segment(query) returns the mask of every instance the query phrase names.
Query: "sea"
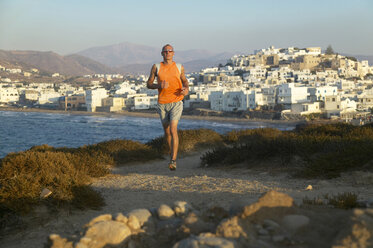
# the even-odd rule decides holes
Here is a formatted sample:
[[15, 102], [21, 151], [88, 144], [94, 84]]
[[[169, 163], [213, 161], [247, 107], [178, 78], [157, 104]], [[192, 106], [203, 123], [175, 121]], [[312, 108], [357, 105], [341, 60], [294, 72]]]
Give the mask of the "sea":
[[[92, 115], [81, 115], [65, 113], [23, 112], [0, 111], [0, 158], [4, 157], [9, 153], [23, 151], [29, 149], [34, 146], [45, 144], [55, 147], [79, 147], [84, 145], [95, 144], [104, 141], [115, 139], [124, 139], [138, 141], [145, 143], [164, 134], [159, 118], [123, 116], [119, 115], [98, 116]], [[211, 129], [221, 134], [234, 130], [241, 129], [266, 128], [266, 127], [275, 128], [282, 130], [290, 130], [294, 129], [296, 124], [288, 123], [262, 122], [255, 122], [251, 121], [245, 122], [213, 121], [183, 119], [179, 121], [178, 129], [195, 129], [204, 128]]]

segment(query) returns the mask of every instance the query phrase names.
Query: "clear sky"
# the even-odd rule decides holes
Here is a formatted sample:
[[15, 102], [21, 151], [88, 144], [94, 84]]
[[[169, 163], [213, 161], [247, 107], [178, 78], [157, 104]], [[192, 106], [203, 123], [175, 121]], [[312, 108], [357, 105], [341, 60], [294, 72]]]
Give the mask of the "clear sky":
[[235, 51], [250, 53], [255, 49], [265, 48], [270, 46], [281, 47], [294, 46], [298, 47], [319, 46], [325, 49], [330, 43], [336, 52], [358, 55], [373, 55], [373, 0], [215, 0], [60, 0], [0, 0], [0, 49], [9, 50], [27, 50], [54, 51], [63, 55], [77, 52], [87, 48], [128, 42], [156, 47], [160, 47], [167, 42], [173, 44], [176, 50], [205, 49], [216, 52]]

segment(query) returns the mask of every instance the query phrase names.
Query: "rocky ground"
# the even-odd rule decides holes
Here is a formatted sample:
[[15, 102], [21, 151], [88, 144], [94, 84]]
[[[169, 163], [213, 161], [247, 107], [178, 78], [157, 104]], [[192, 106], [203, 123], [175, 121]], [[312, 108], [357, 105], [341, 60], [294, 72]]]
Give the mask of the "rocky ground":
[[[172, 172], [167, 169], [166, 160], [114, 168], [113, 174], [96, 180], [91, 185], [104, 195], [107, 206], [100, 210], [79, 211], [75, 210], [54, 212], [41, 207], [31, 216], [23, 217], [26, 224], [22, 229], [8, 230], [1, 237], [0, 247], [43, 247], [51, 236], [47, 247], [72, 247], [72, 243], [78, 247], [103, 247], [107, 244], [120, 244], [118, 247], [298, 247], [350, 247], [355, 242], [360, 247], [372, 246], [373, 213], [370, 207], [373, 199], [373, 174], [358, 172], [346, 174], [339, 178], [330, 180], [306, 180], [291, 178], [284, 168], [273, 163], [270, 169], [257, 166], [251, 169], [238, 168], [201, 168], [199, 162], [200, 153], [178, 159], [178, 169]], [[343, 192], [355, 192], [365, 208], [350, 210], [335, 209], [325, 206], [305, 206], [301, 203], [305, 197], [310, 199], [327, 194], [332, 195]], [[111, 239], [102, 241], [100, 234], [106, 234], [104, 237]], [[310, 184], [313, 190], [305, 190]]]

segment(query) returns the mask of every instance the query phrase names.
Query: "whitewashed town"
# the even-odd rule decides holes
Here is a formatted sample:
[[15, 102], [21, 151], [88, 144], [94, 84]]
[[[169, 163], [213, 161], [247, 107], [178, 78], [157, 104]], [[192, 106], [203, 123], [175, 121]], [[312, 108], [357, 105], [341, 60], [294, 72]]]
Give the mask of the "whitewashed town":
[[[327, 50], [323, 53], [321, 47], [295, 48], [297, 47], [277, 48], [272, 46], [266, 49], [257, 50], [251, 55], [236, 55], [230, 58], [225, 65], [202, 69], [201, 71], [187, 74], [190, 87], [190, 93], [184, 101], [184, 108], [226, 113], [241, 111], [279, 111], [283, 119], [313, 115], [332, 118], [350, 119], [363, 116], [370, 116], [373, 106], [373, 67], [369, 65], [367, 60], [359, 61], [353, 57], [343, 56]], [[61, 79], [59, 83], [51, 82], [36, 83], [31, 80], [19, 80], [11, 76], [18, 74], [27, 79], [41, 72], [37, 69], [9, 68], [0, 64], [0, 106], [16, 106], [20, 108], [40, 108], [57, 109], [70, 111], [79, 110], [94, 112], [142, 111], [155, 108], [157, 101], [157, 91], [147, 89], [146, 82], [148, 75], [141, 75], [128, 77], [118, 74], [98, 74], [81, 76], [88, 83], [83, 85], [73, 84]], [[50, 78], [65, 78], [65, 76], [55, 72]]]

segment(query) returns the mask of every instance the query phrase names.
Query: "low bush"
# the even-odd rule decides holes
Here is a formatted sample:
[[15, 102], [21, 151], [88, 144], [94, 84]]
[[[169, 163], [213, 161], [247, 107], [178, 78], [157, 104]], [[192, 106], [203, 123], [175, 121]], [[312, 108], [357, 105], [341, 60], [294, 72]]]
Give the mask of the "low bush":
[[[76, 168], [76, 164], [80, 160], [79, 156], [69, 153], [49, 151], [36, 151], [30, 150], [23, 152], [10, 154], [3, 158], [1, 162], [0, 177], [0, 201], [1, 209], [6, 209], [21, 213], [25, 213], [32, 209], [33, 205], [41, 203], [44, 200], [39, 197], [44, 188], [48, 188], [52, 193], [48, 200], [54, 202], [58, 205], [62, 205], [65, 203], [71, 204], [83, 208], [92, 206], [87, 202], [76, 203], [81, 200], [76, 197], [76, 189], [83, 187], [91, 180], [86, 170], [87, 166], [80, 167]], [[103, 205], [103, 201], [97, 192], [91, 190], [90, 195], [91, 202], [95, 207]], [[107, 168], [106, 173], [110, 172]]]
[[[103, 198], [95, 191], [87, 185], [92, 177], [100, 177], [106, 175], [110, 172], [110, 167], [114, 165], [122, 165], [132, 161], [145, 161], [161, 157], [157, 152], [149, 146], [138, 142], [127, 140], [111, 140], [92, 145], [83, 146], [78, 148], [56, 148], [46, 145], [36, 146], [26, 151], [17, 153], [10, 153], [0, 161], [0, 216], [4, 216], [7, 212], [26, 213], [32, 209], [36, 204], [44, 203], [50, 206], [64, 206], [68, 205], [83, 209], [84, 208], [98, 208], [104, 204]], [[44, 188], [51, 190], [52, 194], [46, 199], [41, 199], [40, 194]]]
[[373, 148], [373, 127], [369, 126], [358, 127], [342, 123], [337, 124], [317, 125], [306, 125], [298, 126], [294, 131], [281, 131], [273, 129], [264, 129], [233, 131], [224, 136], [227, 146], [217, 148], [204, 154], [201, 158], [202, 165], [214, 166], [219, 165], [224, 165], [248, 161], [279, 157], [283, 163], [287, 163], [294, 156], [300, 156], [305, 163], [298, 171], [296, 175], [308, 178], [314, 178], [319, 177], [330, 178], [337, 177], [343, 172], [361, 168], [373, 159], [373, 155], [371, 152]]

